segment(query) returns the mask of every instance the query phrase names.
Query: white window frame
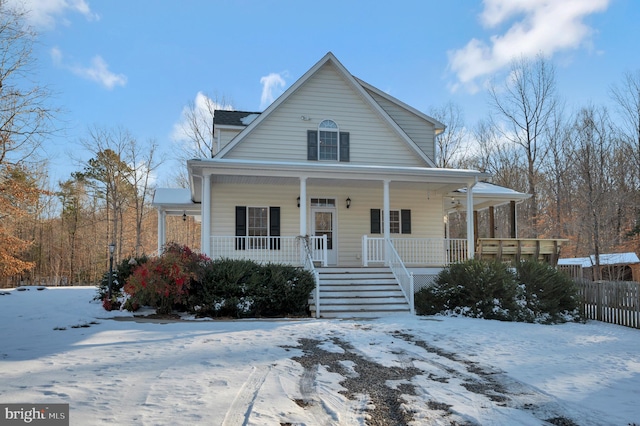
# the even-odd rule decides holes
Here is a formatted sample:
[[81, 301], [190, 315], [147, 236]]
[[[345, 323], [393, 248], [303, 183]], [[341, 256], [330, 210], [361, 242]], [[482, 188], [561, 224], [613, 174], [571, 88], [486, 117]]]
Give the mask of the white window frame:
[[[318, 151], [318, 161], [340, 161], [340, 130], [338, 125], [335, 120], [329, 119], [324, 119], [319, 123], [318, 128], [318, 139], [317, 143]], [[332, 133], [335, 138], [336, 142], [335, 149], [335, 158], [323, 158], [322, 152], [322, 148], [323, 144], [322, 139], [323, 133]], [[323, 123], [333, 123], [334, 127], [323, 127]]]
[[[402, 229], [401, 210], [394, 209], [390, 209], [390, 216], [393, 216], [394, 213], [397, 214], [397, 220], [393, 220], [393, 218], [390, 218], [390, 234], [402, 234]], [[380, 221], [381, 233], [384, 229], [384, 210], [379, 208], [380, 212]], [[394, 232], [394, 227], [393, 229], [394, 224], [397, 224], [397, 231]]]
[[[270, 231], [270, 216], [269, 207], [259, 206], [247, 206], [246, 229], [247, 237], [264, 237], [263, 239], [255, 238], [249, 238], [249, 243], [247, 249], [264, 249], [268, 247], [268, 243], [267, 243]], [[264, 210], [266, 213], [266, 220], [264, 230], [265, 228], [266, 234], [264, 235], [251, 235], [251, 230], [256, 230], [263, 229], [263, 227], [259, 227], [251, 226], [251, 210]]]

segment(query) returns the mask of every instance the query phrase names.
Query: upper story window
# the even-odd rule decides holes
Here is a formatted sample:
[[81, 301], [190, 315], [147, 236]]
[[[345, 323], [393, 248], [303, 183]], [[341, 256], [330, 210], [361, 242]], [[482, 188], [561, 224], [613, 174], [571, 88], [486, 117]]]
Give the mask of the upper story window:
[[319, 123], [317, 130], [307, 130], [307, 154], [308, 160], [321, 161], [329, 161], [350, 162], [350, 146], [349, 133], [340, 131], [337, 123], [332, 120], [324, 120]]
[[338, 160], [339, 144], [339, 130], [337, 124], [331, 120], [323, 120], [318, 127], [318, 160], [331, 160], [336, 161]]

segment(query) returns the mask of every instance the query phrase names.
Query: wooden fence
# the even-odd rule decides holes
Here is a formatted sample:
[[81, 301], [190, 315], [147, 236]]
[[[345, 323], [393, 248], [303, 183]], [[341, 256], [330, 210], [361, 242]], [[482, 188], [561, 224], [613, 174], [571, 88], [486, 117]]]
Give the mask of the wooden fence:
[[640, 283], [634, 282], [615, 282], [581, 280], [577, 282], [583, 302], [583, 313], [586, 318], [635, 328], [640, 328]]

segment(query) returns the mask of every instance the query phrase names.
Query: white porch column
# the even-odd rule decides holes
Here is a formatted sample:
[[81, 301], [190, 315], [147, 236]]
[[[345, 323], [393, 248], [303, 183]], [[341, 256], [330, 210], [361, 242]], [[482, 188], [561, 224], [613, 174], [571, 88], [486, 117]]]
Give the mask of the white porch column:
[[166, 243], [166, 213], [163, 208], [158, 208], [158, 212], [157, 241], [158, 246], [157, 249], [158, 255], [160, 255]]
[[474, 208], [473, 201], [473, 194], [472, 192], [473, 188], [477, 182], [477, 180], [467, 185], [467, 213], [466, 211], [467, 219], [467, 258], [470, 259], [474, 258], [475, 254], [475, 246], [474, 223], [473, 212]]
[[210, 245], [211, 235], [211, 178], [209, 173], [203, 172], [202, 182], [201, 207], [201, 214], [202, 218], [201, 227], [201, 253], [211, 257], [211, 249]]
[[388, 240], [390, 237], [390, 199], [389, 188], [390, 180], [384, 180], [383, 191], [383, 232], [385, 240]]
[[306, 204], [307, 196], [307, 177], [300, 177], [300, 207], [299, 227], [301, 236], [307, 236], [307, 202]]

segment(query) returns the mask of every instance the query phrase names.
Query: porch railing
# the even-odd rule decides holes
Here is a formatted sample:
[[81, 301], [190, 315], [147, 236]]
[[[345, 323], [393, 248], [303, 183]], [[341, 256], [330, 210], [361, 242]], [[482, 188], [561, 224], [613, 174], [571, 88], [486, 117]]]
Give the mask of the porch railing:
[[[304, 266], [307, 261], [306, 256], [310, 256], [312, 262], [317, 262], [326, 267], [327, 261], [327, 243], [326, 236], [317, 237], [313, 236], [306, 237], [288, 236], [273, 237], [231, 236], [212, 236], [210, 254], [212, 258], [246, 259], [261, 263], [280, 263], [298, 266]], [[308, 253], [303, 245], [308, 243], [309, 247]]]
[[[450, 264], [466, 260], [467, 258], [467, 239], [414, 238], [391, 238], [394, 248], [405, 265], [428, 266], [446, 266]], [[365, 235], [363, 238], [362, 248], [363, 252], [362, 257], [364, 266], [368, 266], [371, 263], [386, 263], [385, 250], [385, 238], [372, 238]]]
[[386, 239], [386, 249], [389, 254], [387, 264], [393, 273], [410, 307], [411, 313], [415, 315], [414, 296], [414, 278], [412, 273], [409, 273], [395, 248], [392, 240]]

